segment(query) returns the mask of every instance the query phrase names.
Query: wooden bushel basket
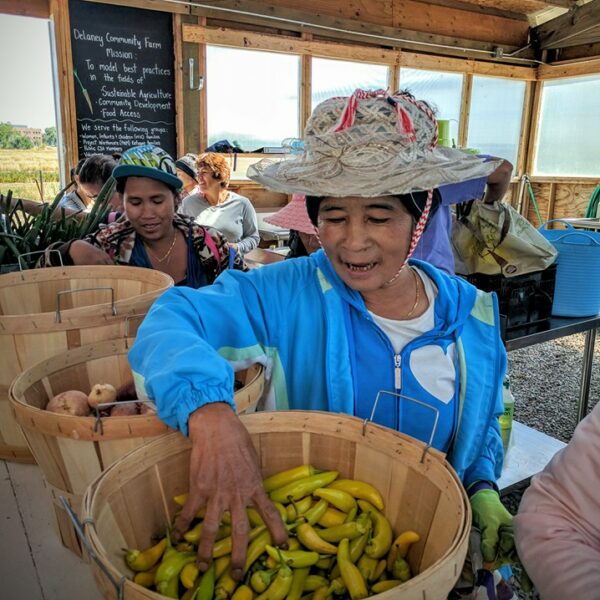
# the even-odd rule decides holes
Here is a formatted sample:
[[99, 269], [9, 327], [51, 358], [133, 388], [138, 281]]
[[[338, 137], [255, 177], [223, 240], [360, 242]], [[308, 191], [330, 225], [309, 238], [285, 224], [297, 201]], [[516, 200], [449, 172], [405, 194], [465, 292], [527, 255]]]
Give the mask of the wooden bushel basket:
[[[79, 514], [83, 494], [88, 486], [99, 474], [116, 460], [155, 437], [171, 431], [156, 415], [139, 415], [124, 417], [79, 417], [48, 412], [44, 408], [51, 397], [65, 390], [81, 390], [87, 394], [95, 383], [109, 383], [117, 388], [133, 379], [127, 357], [128, 339], [104, 341], [71, 350], [38, 363], [16, 378], [10, 390], [10, 404], [16, 421], [20, 426], [35, 458], [42, 471], [54, 505], [58, 530], [63, 545], [80, 555], [80, 545], [72, 524], [58, 499], [61, 495], [67, 497], [75, 511]], [[254, 410], [264, 388], [264, 371], [261, 365], [253, 365], [246, 370], [235, 374], [244, 387], [236, 392], [235, 397], [240, 412]]]
[[164, 291], [173, 285], [171, 277], [157, 270], [120, 266], [81, 266], [38, 269], [0, 275], [0, 459], [23, 462], [33, 462], [33, 457], [20, 430], [12, 418], [8, 403], [8, 391], [13, 379], [30, 366], [46, 358], [85, 344], [126, 336], [127, 317], [146, 313], [154, 300]]
[[[426, 600], [445, 599], [460, 574], [467, 550], [471, 519], [469, 502], [458, 478], [442, 454], [409, 437], [386, 428], [345, 415], [305, 411], [283, 411], [244, 415], [242, 420], [252, 437], [259, 456], [263, 477], [307, 462], [320, 469], [338, 470], [342, 476], [368, 481], [379, 489], [385, 501], [385, 511], [396, 535], [407, 529], [417, 530], [422, 540], [410, 548], [408, 558], [414, 577], [399, 587], [378, 595], [380, 599]], [[116, 462], [90, 485], [84, 497], [83, 514], [88, 551], [94, 559], [89, 562], [99, 589], [106, 600], [116, 600], [118, 596], [130, 600], [157, 600], [164, 597], [134, 584], [124, 561], [123, 547], [145, 548], [151, 545], [152, 535], [163, 533], [172, 521], [177, 507], [172, 497], [188, 491], [188, 471], [191, 443], [179, 435], [168, 435], [149, 443]]]

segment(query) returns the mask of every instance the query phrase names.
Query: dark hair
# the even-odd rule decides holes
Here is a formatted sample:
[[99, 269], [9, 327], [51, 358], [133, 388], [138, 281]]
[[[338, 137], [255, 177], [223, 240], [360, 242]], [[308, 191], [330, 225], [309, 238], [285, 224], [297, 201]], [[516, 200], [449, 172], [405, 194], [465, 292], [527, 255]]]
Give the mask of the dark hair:
[[110, 177], [117, 163], [112, 156], [103, 154], [93, 154], [85, 160], [79, 171], [79, 179], [80, 183], [100, 184], [103, 185]]
[[[390, 194], [390, 196], [397, 198], [405, 207], [417, 222], [420, 217], [427, 199], [428, 191], [419, 191], [406, 194]], [[318, 219], [318, 213], [320, 204], [324, 197], [318, 196], [312, 196], [306, 195], [306, 206], [309, 217], [312, 223], [317, 227]], [[441, 195], [438, 189], [434, 189], [431, 208], [426, 227], [429, 222], [441, 203]]]
[[[123, 195], [124, 193], [126, 184], [128, 177], [121, 177], [116, 180], [116, 190], [119, 194]], [[172, 186], [161, 181], [161, 183], [169, 189], [177, 199], [179, 195], [179, 190]], [[151, 179], [151, 177], [147, 177]]]
[[82, 167], [86, 160], [85, 158], [80, 160], [79, 161], [76, 166], [71, 168], [70, 171], [70, 177], [71, 181], [74, 181], [74, 177], [80, 173]]

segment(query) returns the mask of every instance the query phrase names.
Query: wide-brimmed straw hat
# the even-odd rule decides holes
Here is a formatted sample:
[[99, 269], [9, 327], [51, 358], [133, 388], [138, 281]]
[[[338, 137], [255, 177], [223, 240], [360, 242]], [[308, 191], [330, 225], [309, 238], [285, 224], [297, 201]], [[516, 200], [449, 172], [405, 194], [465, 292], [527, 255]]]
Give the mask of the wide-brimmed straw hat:
[[293, 194], [290, 202], [273, 215], [264, 219], [264, 221], [279, 227], [298, 231], [309, 235], [315, 233], [315, 228], [311, 221], [307, 212], [305, 201], [305, 196], [300, 194]]
[[499, 161], [485, 161], [461, 150], [437, 146], [437, 123], [431, 108], [424, 102], [416, 100], [408, 93], [388, 94], [382, 90], [372, 91], [356, 90], [352, 96], [328, 99], [317, 106], [308, 121], [304, 135], [304, 153], [295, 157], [278, 161], [264, 159], [248, 168], [247, 176], [273, 190], [288, 193], [301, 193], [314, 196], [352, 196], [373, 197], [429, 190], [443, 185], [487, 176], [497, 168]]

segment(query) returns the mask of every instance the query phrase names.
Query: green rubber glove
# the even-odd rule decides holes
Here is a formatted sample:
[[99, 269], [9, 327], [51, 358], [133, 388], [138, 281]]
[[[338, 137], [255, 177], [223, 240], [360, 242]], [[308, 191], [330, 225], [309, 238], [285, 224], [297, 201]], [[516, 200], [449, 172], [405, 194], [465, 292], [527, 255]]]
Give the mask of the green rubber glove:
[[470, 499], [473, 515], [474, 524], [481, 530], [481, 550], [484, 562], [492, 564], [488, 568], [495, 569], [505, 564], [512, 564], [518, 560], [516, 553], [512, 523], [512, 516], [503, 505], [497, 492], [491, 489], [484, 489], [476, 492]]

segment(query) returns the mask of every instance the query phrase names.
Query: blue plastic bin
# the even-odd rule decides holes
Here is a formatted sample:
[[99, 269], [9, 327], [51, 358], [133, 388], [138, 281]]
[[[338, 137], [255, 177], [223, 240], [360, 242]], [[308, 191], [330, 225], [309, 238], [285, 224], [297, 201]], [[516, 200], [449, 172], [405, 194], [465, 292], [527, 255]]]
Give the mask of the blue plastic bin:
[[[574, 229], [569, 223], [556, 219], [544, 223], [539, 229], [543, 236], [554, 245], [558, 252], [557, 263], [556, 284], [552, 309], [552, 316], [573, 317], [591, 316], [600, 313], [600, 233], [578, 230]], [[557, 222], [565, 225], [567, 229], [546, 229], [547, 224]]]

